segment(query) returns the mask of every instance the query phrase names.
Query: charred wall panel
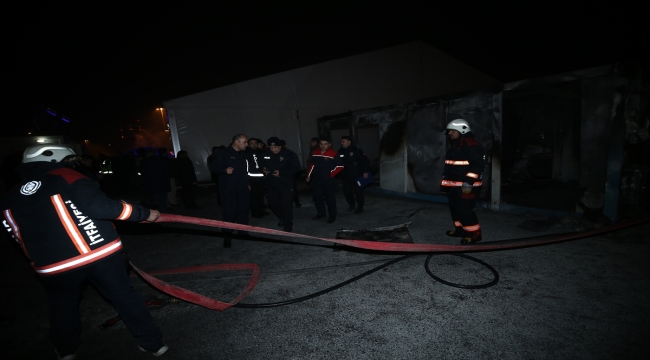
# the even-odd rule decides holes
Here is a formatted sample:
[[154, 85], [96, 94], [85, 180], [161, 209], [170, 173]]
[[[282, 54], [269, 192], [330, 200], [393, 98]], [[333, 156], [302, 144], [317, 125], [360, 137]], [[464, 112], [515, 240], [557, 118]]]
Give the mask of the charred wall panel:
[[411, 110], [408, 121], [407, 131], [408, 147], [408, 169], [414, 183], [415, 191], [422, 193], [433, 194], [440, 193], [440, 182], [443, 173], [446, 150], [446, 137], [444, 132], [447, 122], [446, 116], [447, 106], [446, 102], [416, 107]]
[[[614, 90], [623, 80], [616, 75], [583, 80], [582, 86], [582, 105], [580, 179], [580, 184], [584, 187], [588, 197], [583, 199], [588, 207], [597, 208], [602, 206], [604, 198], [604, 191], [607, 174], [607, 167], [610, 138], [610, 129], [612, 121]], [[587, 200], [592, 196], [592, 200]]]

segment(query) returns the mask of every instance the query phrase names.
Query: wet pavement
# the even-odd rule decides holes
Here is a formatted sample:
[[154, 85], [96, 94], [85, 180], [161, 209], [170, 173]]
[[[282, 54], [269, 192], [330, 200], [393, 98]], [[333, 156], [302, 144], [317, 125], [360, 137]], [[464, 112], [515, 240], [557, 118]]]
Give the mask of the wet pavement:
[[[644, 358], [650, 348], [650, 254], [649, 225], [644, 225], [590, 238], [539, 247], [468, 254], [492, 266], [499, 274], [498, 284], [484, 289], [465, 289], [445, 285], [428, 276], [425, 266], [426, 254], [415, 254], [329, 293], [300, 302], [274, 307], [252, 308], [235, 307], [219, 313], [181, 300], [151, 311], [171, 349], [161, 358], [174, 359], [583, 359]], [[180, 224], [139, 224], [116, 222], [130, 260], [143, 271], [224, 263], [257, 263], [263, 273], [255, 290], [241, 303], [258, 304], [281, 302], [319, 292], [405, 255], [362, 251], [318, 241], [261, 235], [251, 238], [234, 238], [230, 249], [223, 248], [220, 230]], [[347, 213], [342, 191], [337, 192], [339, 216], [333, 224], [311, 219], [316, 212], [308, 193], [302, 192], [302, 207], [295, 209], [294, 232], [333, 239], [339, 230], [360, 230], [411, 223], [408, 228], [413, 243], [454, 244], [459, 240], [443, 235], [451, 226], [447, 205], [368, 192], [364, 214]], [[2, 286], [0, 328], [4, 359], [57, 359], [48, 337], [48, 320], [45, 293], [19, 249], [6, 238], [1, 243]], [[89, 285], [80, 304], [84, 329], [78, 359], [147, 359], [153, 357], [136, 349], [137, 343], [122, 321], [102, 331], [98, 326], [116, 315], [115, 309]], [[520, 224], [546, 224], [547, 218], [537, 215], [476, 210], [484, 232], [484, 242], [575, 231], [582, 225], [569, 221], [534, 230]], [[214, 272], [159, 276], [163, 280], [224, 302], [238, 295], [249, 278], [247, 272], [219, 271]], [[489, 283], [494, 278], [491, 271], [473, 260], [446, 254], [432, 256], [429, 267], [432, 273], [446, 281], [470, 285]], [[200, 210], [174, 208], [176, 214], [221, 220], [214, 186], [201, 187]], [[147, 300], [169, 298], [134, 276], [133, 285]], [[277, 229], [278, 219], [271, 215], [260, 219], [251, 218], [251, 225]]]

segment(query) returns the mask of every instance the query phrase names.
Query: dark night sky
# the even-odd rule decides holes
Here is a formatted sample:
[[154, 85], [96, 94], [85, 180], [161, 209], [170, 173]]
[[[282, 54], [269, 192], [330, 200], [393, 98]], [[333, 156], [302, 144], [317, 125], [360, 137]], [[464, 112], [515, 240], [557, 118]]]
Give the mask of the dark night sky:
[[648, 62], [648, 26], [645, 22], [650, 9], [646, 4], [619, 2], [553, 6], [548, 2], [518, 6], [470, 5], [437, 5], [432, 2], [404, 2], [390, 6], [315, 5], [309, 1], [298, 5], [225, 5], [220, 2], [206, 7], [128, 5], [124, 7], [108, 6], [101, 8], [99, 3], [74, 6], [18, 4], [4, 13], [4, 36], [8, 58], [5, 72], [11, 94], [5, 107], [14, 123], [6, 134], [28, 120], [36, 110], [49, 107], [71, 118], [82, 137], [98, 141], [116, 133], [116, 124], [155, 115], [153, 110], [166, 100], [262, 76], [416, 40], [421, 40], [505, 82], [604, 65], [620, 61]]

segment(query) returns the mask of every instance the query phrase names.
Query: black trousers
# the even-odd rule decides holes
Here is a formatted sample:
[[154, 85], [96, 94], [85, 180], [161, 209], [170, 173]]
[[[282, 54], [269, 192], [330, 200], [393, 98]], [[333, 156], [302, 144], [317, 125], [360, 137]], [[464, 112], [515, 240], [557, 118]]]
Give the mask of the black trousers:
[[249, 184], [251, 188], [250, 193], [250, 203], [249, 207], [252, 215], [256, 215], [261, 214], [264, 210], [264, 202], [265, 188], [264, 190], [265, 181], [264, 177], [250, 177], [249, 180]]
[[182, 200], [185, 207], [192, 207], [197, 206], [195, 199], [196, 199], [196, 191], [197, 186], [195, 184], [189, 183], [191, 184], [181, 184], [182, 188], [181, 195]]
[[335, 195], [335, 183], [334, 179], [327, 179], [329, 180], [316, 181], [312, 181], [312, 195], [318, 214], [326, 214], [325, 203], [327, 206], [328, 214], [330, 218], [335, 218], [337, 215], [337, 211]]
[[[250, 193], [247, 187], [236, 189], [230, 189], [221, 187], [222, 212], [223, 216], [223, 221], [247, 225], [249, 221], [249, 215]], [[227, 233], [231, 233], [234, 231], [230, 229], [222, 229], [222, 232]]]
[[50, 328], [50, 337], [61, 357], [75, 353], [80, 344], [81, 324], [79, 309], [82, 284], [86, 278], [92, 283], [101, 294], [111, 301], [118, 313], [133, 335], [139, 339], [140, 346], [147, 350], [155, 352], [163, 346], [162, 334], [152, 317], [141, 295], [133, 289], [127, 273], [127, 268], [123, 254], [119, 253], [80, 269], [66, 272], [61, 274], [41, 277], [40, 279], [47, 293], [49, 306]]
[[344, 177], [342, 179], [342, 184], [343, 190], [346, 200], [350, 206], [354, 207], [356, 203], [358, 208], [363, 209], [364, 203], [365, 198], [364, 197], [363, 189], [357, 183], [356, 179], [352, 179]]
[[294, 189], [268, 189], [268, 204], [273, 212], [283, 223], [285, 228], [291, 227], [293, 224], [293, 209], [292, 202], [294, 198]]
[[451, 187], [447, 192], [452, 220], [453, 220], [457, 231], [471, 235], [476, 235], [480, 234], [480, 227], [476, 230], [471, 229], [469, 232], [467, 227], [478, 227], [479, 224], [478, 219], [474, 211], [478, 189], [473, 189], [471, 193], [467, 194], [463, 194], [460, 187]]

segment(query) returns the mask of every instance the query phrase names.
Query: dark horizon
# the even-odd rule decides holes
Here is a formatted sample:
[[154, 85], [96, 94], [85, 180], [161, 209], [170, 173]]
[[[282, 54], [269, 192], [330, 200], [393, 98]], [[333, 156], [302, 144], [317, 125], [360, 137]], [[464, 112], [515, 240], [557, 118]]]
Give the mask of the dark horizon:
[[36, 9], [24, 4], [15, 4], [8, 22], [9, 53], [10, 123], [6, 133], [15, 134], [32, 117], [49, 107], [70, 119], [75, 130], [73, 136], [108, 141], [118, 134], [119, 125], [152, 118], [163, 101], [280, 72], [419, 40], [458, 59], [503, 82], [510, 82], [627, 61], [647, 64], [648, 41], [642, 17], [647, 13], [645, 5], [620, 3], [615, 7], [594, 4], [591, 8], [567, 4], [561, 9], [517, 9], [473, 4], [471, 10], [458, 5], [439, 5], [417, 6], [407, 4], [367, 8], [361, 6], [305, 8], [242, 9], [232, 5], [193, 8], [146, 8], [142, 6], [106, 9], [99, 13], [85, 13], [77, 8], [43, 5]]

